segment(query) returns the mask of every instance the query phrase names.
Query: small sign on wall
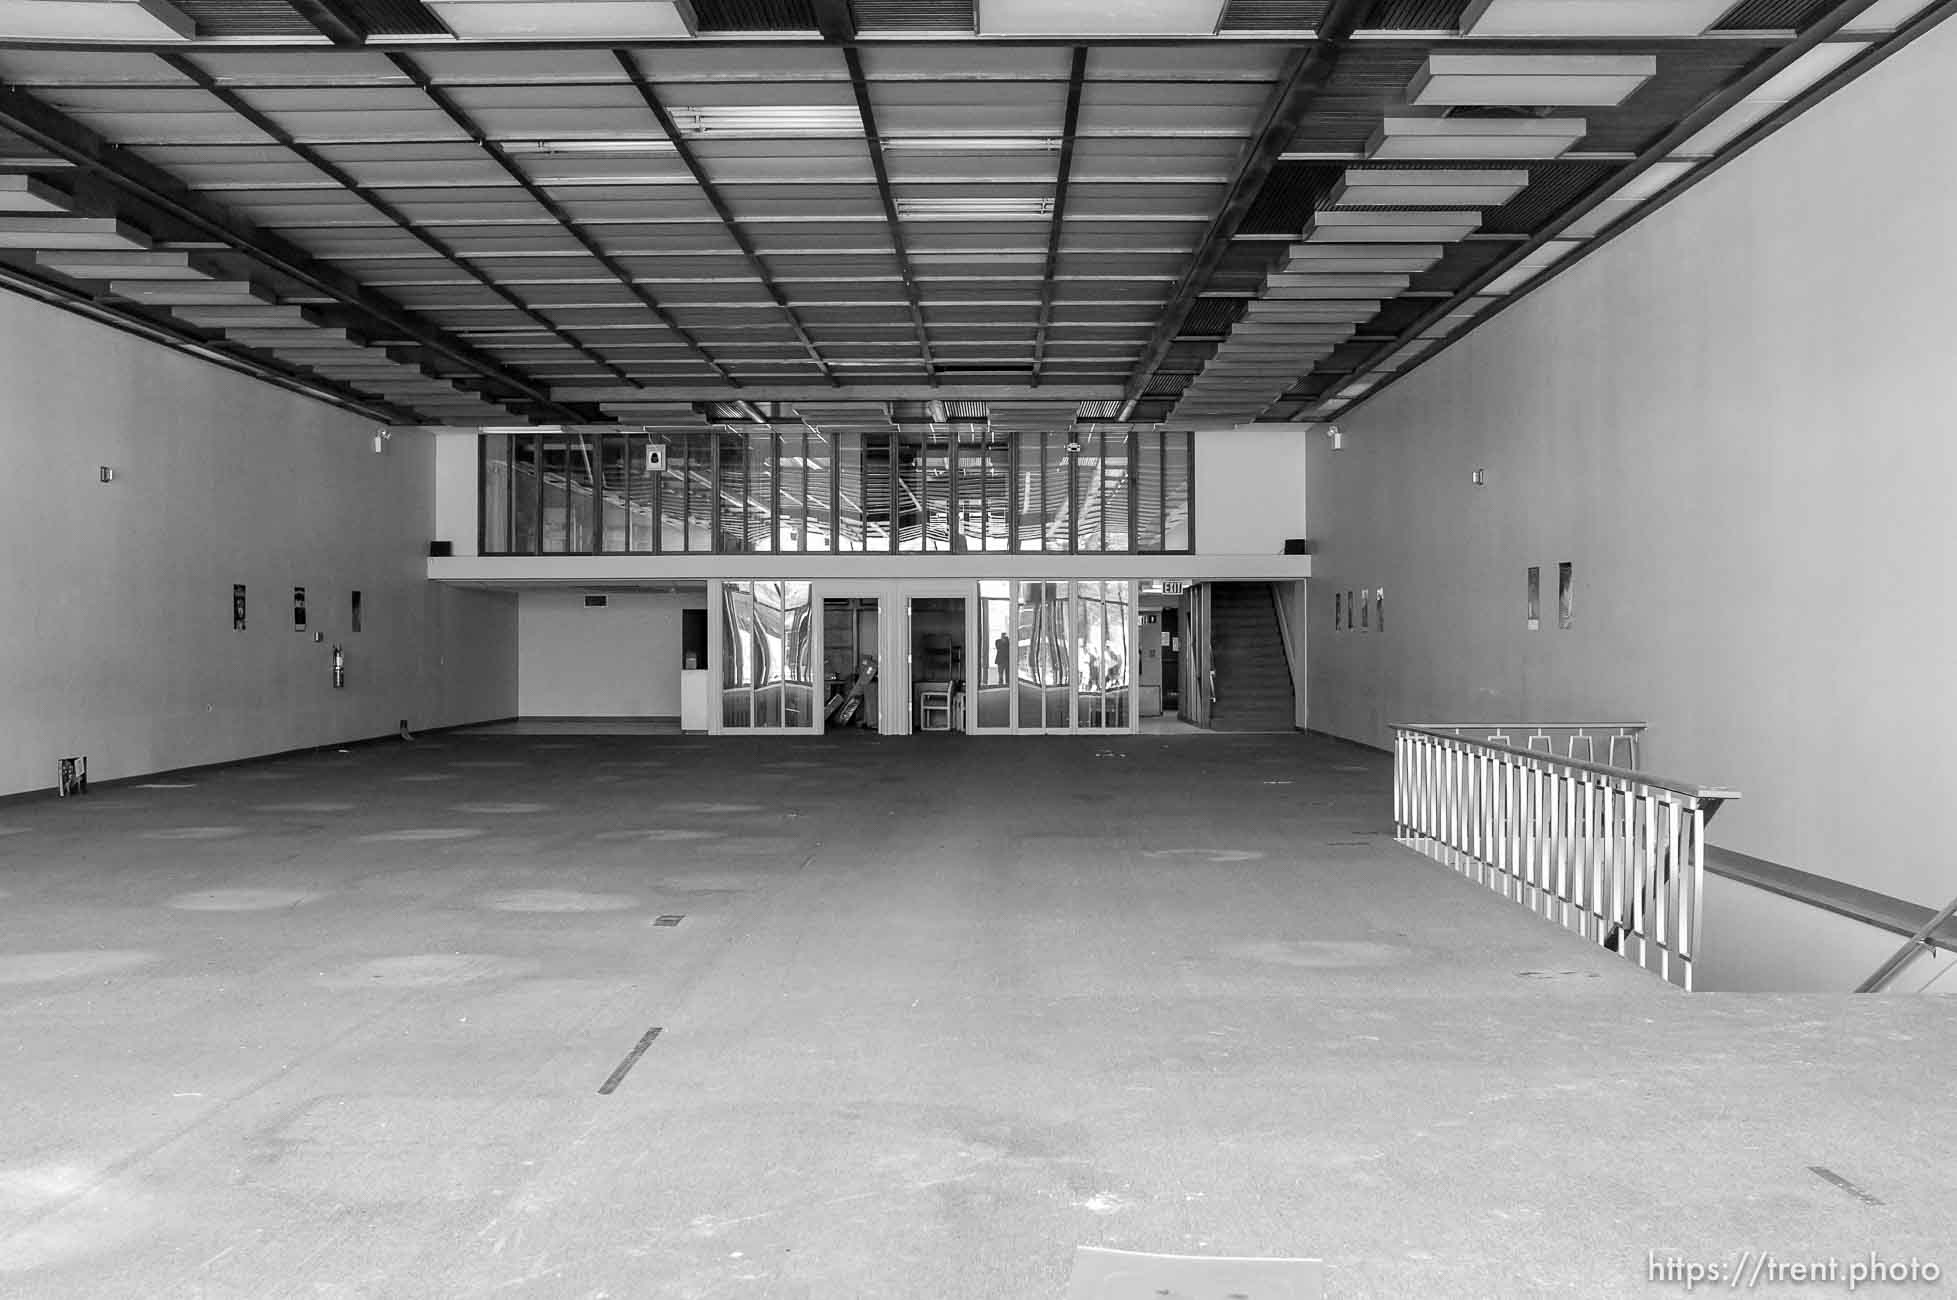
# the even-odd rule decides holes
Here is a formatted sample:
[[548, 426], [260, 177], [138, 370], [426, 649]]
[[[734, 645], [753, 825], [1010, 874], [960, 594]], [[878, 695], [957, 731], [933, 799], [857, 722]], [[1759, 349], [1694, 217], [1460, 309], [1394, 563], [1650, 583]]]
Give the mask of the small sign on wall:
[[649, 441], [646, 446], [645, 470], [649, 473], [663, 473], [667, 466], [667, 444]]
[[234, 630], [246, 630], [247, 606], [247, 589], [245, 584], [232, 584], [232, 614]]
[[293, 590], [293, 623], [295, 630], [305, 630], [307, 626], [307, 618], [305, 598], [305, 588], [297, 585]]
[[1539, 566], [1530, 566], [1527, 570], [1527, 605], [1526, 609], [1528, 630], [1538, 630], [1540, 626], [1541, 571]]

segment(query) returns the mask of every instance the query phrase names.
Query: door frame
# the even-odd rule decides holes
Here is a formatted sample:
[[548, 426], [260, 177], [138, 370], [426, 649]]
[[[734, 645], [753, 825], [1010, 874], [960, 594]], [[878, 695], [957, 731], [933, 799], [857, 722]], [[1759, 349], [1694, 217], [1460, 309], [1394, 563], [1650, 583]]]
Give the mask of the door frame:
[[[901, 580], [894, 584], [900, 608], [901, 637], [897, 644], [897, 658], [902, 664], [902, 692], [898, 699], [902, 709], [904, 730], [892, 734], [911, 735], [916, 729], [913, 715], [915, 667], [911, 660], [911, 601], [916, 598], [960, 599], [964, 607], [965, 670], [969, 681], [978, 589], [976, 580], [963, 581]], [[967, 719], [969, 725], [970, 703], [968, 698]]]
[[[893, 691], [893, 679], [898, 675], [893, 669], [898, 647], [903, 644], [894, 636], [894, 626], [899, 620], [891, 613], [897, 602], [896, 588], [902, 584], [890, 581], [845, 580], [816, 580], [812, 599], [819, 613], [825, 599], [875, 600], [877, 609], [877, 704], [878, 734], [894, 734], [889, 724], [895, 716], [893, 709], [899, 698]], [[826, 664], [825, 621], [818, 617], [816, 653], [818, 664]], [[818, 708], [818, 731], [827, 732], [826, 701], [825, 696]]]

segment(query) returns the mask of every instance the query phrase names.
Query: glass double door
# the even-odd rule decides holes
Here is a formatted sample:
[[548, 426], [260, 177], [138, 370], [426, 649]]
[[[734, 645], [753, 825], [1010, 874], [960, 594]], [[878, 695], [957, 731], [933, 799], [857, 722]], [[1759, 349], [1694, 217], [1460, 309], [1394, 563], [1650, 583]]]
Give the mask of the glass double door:
[[817, 628], [809, 582], [720, 581], [720, 615], [712, 648], [720, 663], [720, 731], [817, 731], [821, 719], [814, 678]]
[[980, 672], [968, 725], [976, 732], [1044, 734], [1126, 730], [1131, 727], [1134, 583], [1125, 581], [1024, 581], [988, 580], [979, 582], [978, 640], [984, 656], [971, 656]]

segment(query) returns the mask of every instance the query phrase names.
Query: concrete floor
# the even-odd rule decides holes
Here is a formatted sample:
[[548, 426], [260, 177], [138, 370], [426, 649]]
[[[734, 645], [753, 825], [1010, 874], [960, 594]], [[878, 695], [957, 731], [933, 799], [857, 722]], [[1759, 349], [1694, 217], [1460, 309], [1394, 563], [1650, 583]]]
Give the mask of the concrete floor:
[[[887, 1297], [891, 1300], [1058, 1300], [1077, 1244], [1196, 1254], [1323, 1256], [1330, 1296], [1652, 1296], [1685, 1291], [1649, 1280], [1651, 1252], [1714, 1263], [1747, 1251], [1956, 1264], [1957, 1178], [1948, 1159], [1957, 1050], [1949, 999], [1682, 995], [1390, 842], [1385, 756], [1302, 736], [994, 740], [949, 736], [775, 741], [454, 734], [101, 789], [81, 799], [0, 803], [0, 1294], [9, 1297]], [[662, 1031], [608, 1095], [599, 1090], [654, 1026]]]

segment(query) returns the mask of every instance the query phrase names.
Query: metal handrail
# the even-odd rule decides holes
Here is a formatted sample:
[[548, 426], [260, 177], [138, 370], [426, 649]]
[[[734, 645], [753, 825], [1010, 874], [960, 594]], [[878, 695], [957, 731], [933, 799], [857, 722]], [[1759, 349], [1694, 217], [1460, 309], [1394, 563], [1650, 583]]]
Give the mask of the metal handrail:
[[[1537, 762], [1572, 768], [1634, 784], [1656, 787], [1691, 798], [1712, 801], [1741, 798], [1739, 791], [1721, 787], [1708, 787], [1659, 776], [1633, 769], [1562, 757], [1497, 742], [1464, 737], [1447, 729], [1447, 725], [1409, 724], [1389, 724], [1394, 731], [1417, 733], [1456, 743], [1487, 747]], [[1633, 724], [1586, 724], [1592, 726], [1617, 726]], [[1526, 724], [1540, 726], [1577, 725], [1581, 724]], [[1482, 726], [1491, 724], [1458, 724], [1465, 726]]]
[[1957, 898], [1954, 898], [1926, 922], [1889, 958], [1853, 991], [1860, 993], [1879, 992], [1897, 977], [1921, 953], [1935, 946], [1932, 937], [1939, 928], [1957, 912]]
[[1397, 840], [1688, 990], [1692, 989], [1702, 917], [1706, 822], [1737, 792], [1460, 735], [1451, 725], [1395, 724], [1394, 825]]

